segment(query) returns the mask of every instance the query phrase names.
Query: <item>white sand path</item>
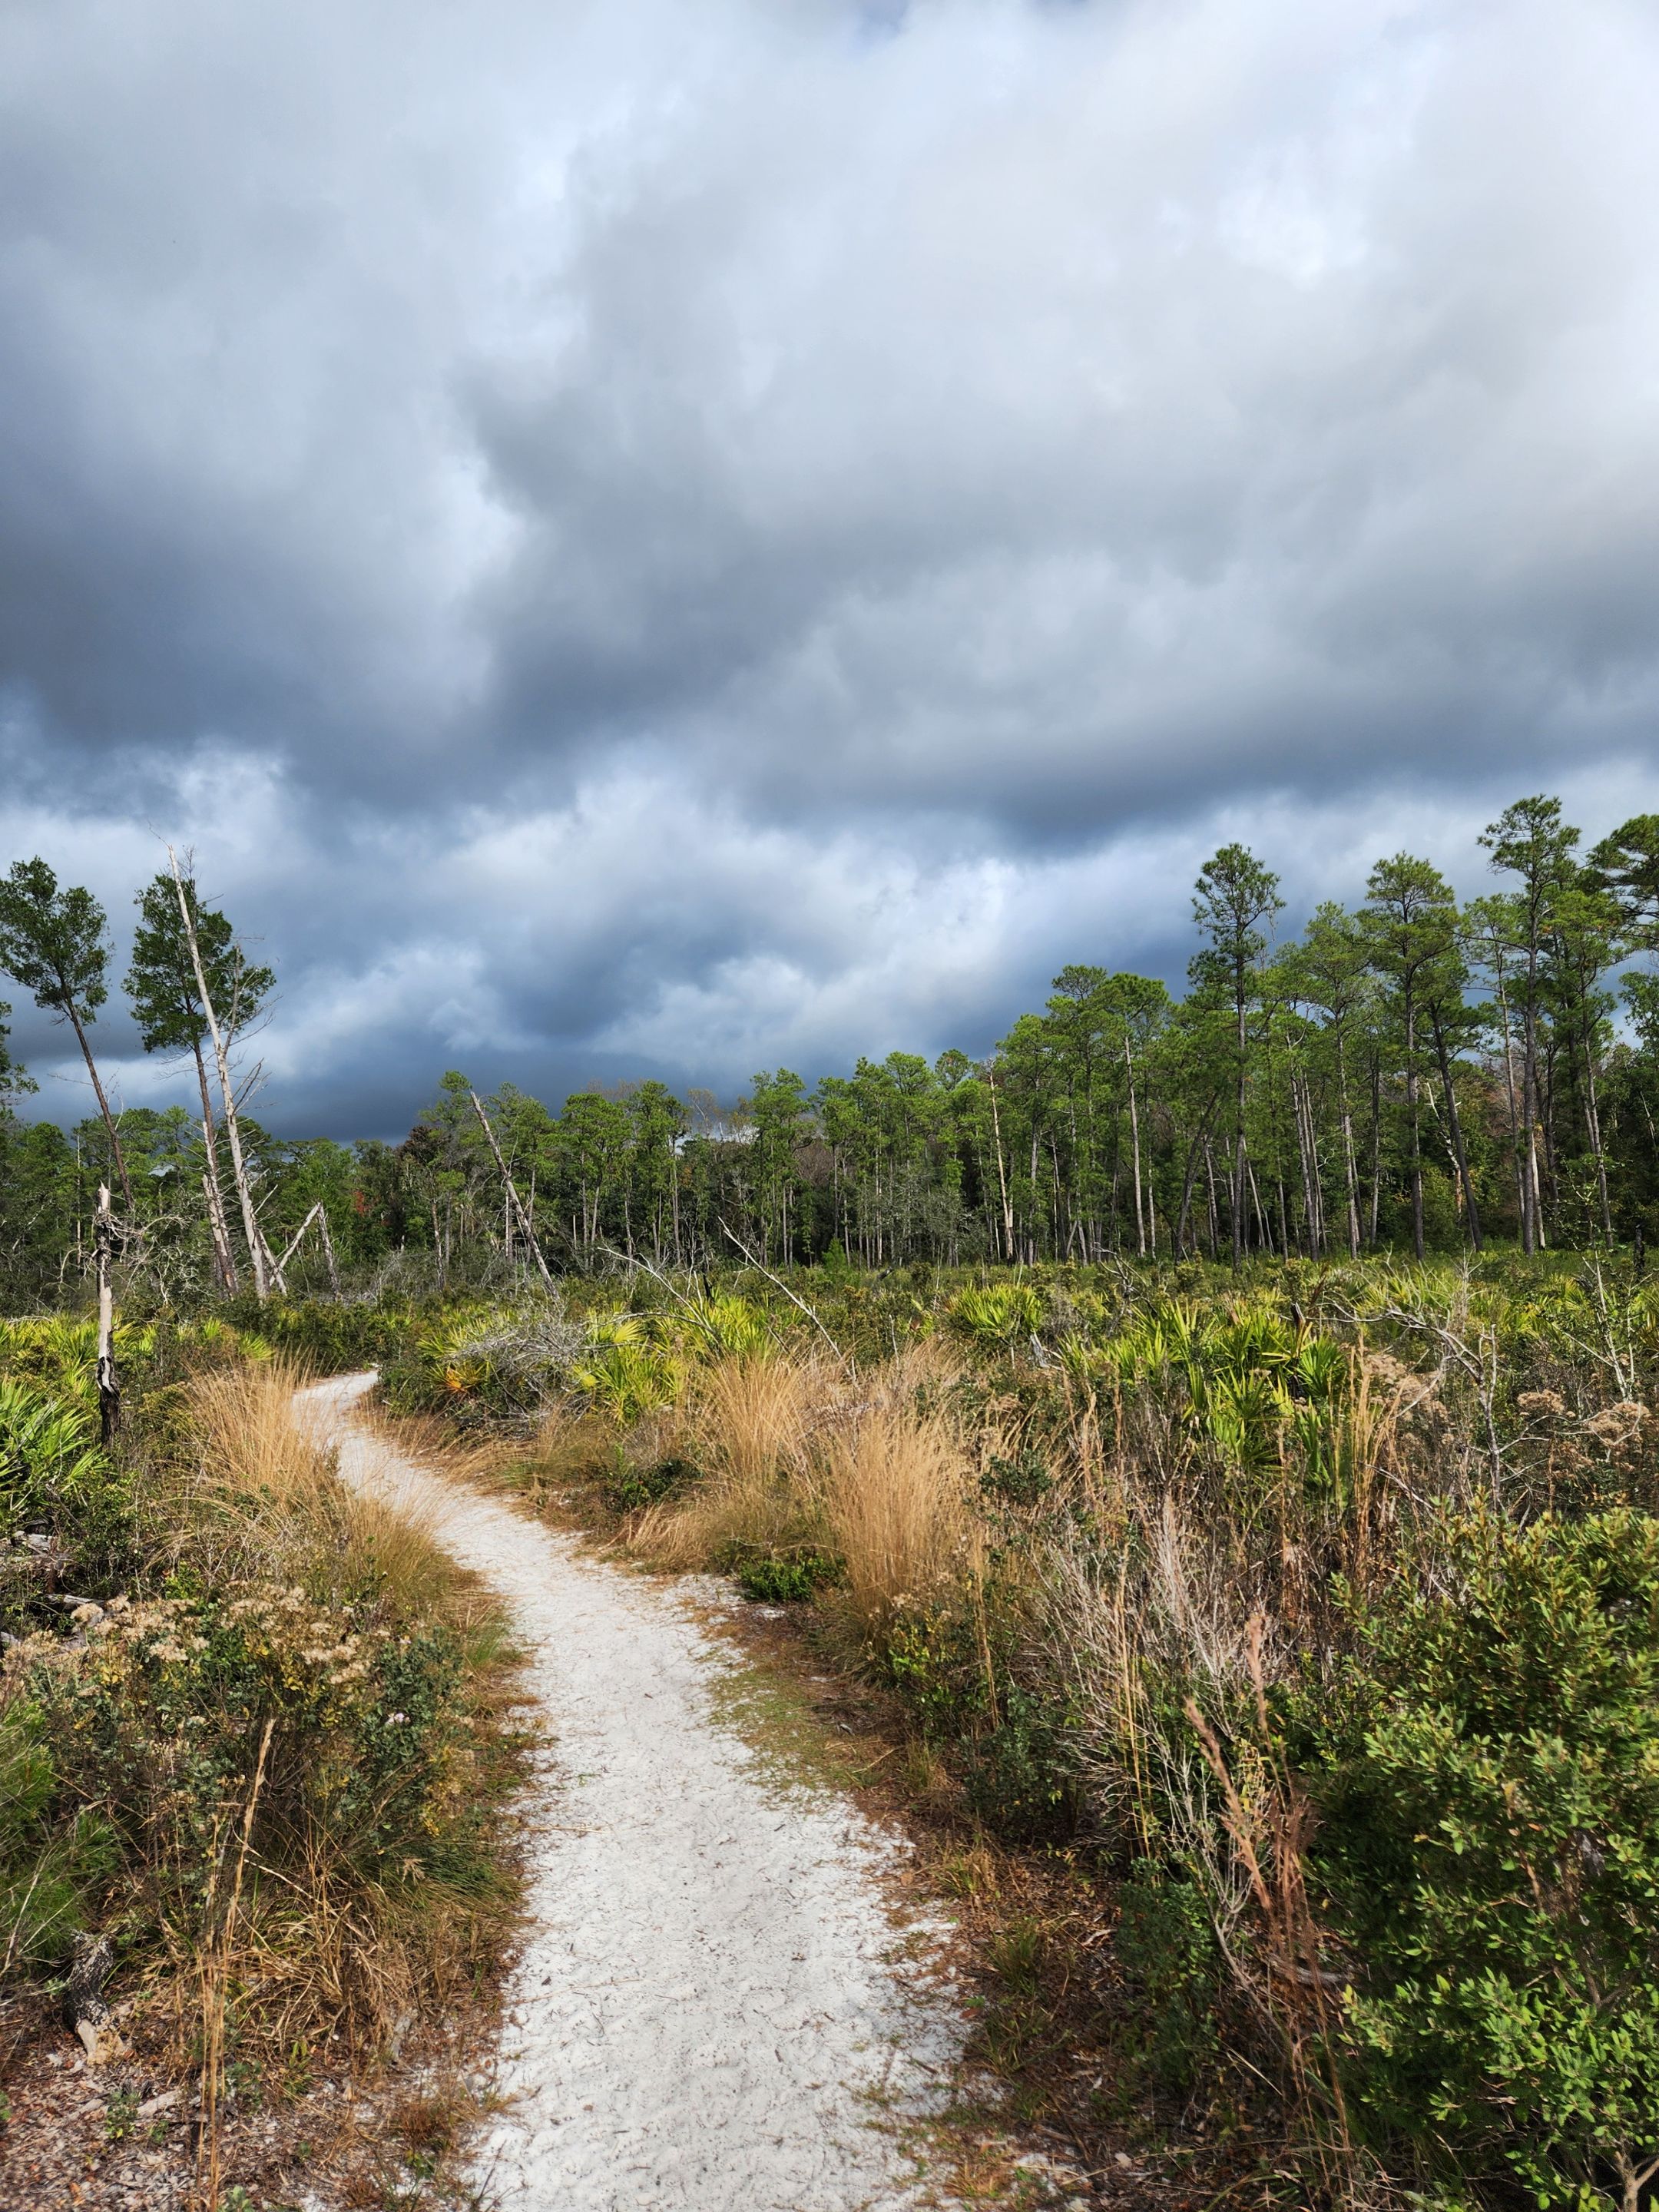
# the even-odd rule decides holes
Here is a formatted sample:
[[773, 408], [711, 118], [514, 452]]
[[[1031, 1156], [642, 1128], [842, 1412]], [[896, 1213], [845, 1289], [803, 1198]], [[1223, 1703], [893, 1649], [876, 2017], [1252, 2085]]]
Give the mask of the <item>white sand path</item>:
[[897, 2140], [894, 2116], [921, 2112], [944, 2097], [963, 2039], [960, 2016], [893, 1958], [898, 1938], [879, 1881], [902, 1847], [833, 1795], [779, 1788], [714, 1713], [712, 1689], [738, 1661], [673, 1591], [586, 1557], [574, 1541], [409, 1462], [350, 1417], [372, 1375], [337, 1378], [300, 1394], [300, 1413], [313, 1432], [337, 1444], [345, 1479], [406, 1503], [457, 1560], [478, 1571], [510, 1602], [528, 1662], [525, 1676], [553, 1746], [539, 1764], [528, 1850], [528, 1936], [511, 1976], [497, 2087], [510, 2101], [475, 2154], [474, 2184], [504, 2212], [882, 2212], [939, 2201]]

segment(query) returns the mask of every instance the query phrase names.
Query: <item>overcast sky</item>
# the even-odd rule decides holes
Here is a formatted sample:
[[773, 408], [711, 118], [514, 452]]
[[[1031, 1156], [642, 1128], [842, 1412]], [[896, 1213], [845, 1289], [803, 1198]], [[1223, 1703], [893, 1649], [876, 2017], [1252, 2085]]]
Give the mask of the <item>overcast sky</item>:
[[[286, 1133], [398, 1133], [450, 1066], [541, 1091], [647, 1073], [732, 1094], [763, 1064], [816, 1074], [894, 1048], [982, 1049], [1074, 959], [1182, 974], [1194, 872], [1218, 841], [1241, 836], [1283, 873], [1292, 921], [1403, 846], [1484, 888], [1478, 830], [1515, 796], [1557, 789], [1590, 835], [1659, 801], [1659, 9], [1635, 0], [0, 0], [0, 860], [38, 851], [106, 902], [124, 965], [133, 893], [175, 840], [281, 979], [261, 1113]], [[90, 1110], [64, 1041], [13, 989], [15, 1042], [58, 1119]], [[126, 1103], [184, 1096], [112, 1004], [94, 1032]]]

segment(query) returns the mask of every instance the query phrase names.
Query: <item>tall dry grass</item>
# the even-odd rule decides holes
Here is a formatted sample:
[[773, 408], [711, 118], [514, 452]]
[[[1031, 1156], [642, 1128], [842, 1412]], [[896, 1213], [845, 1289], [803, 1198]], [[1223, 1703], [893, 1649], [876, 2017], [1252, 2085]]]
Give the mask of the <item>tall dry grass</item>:
[[953, 1354], [924, 1343], [860, 1377], [817, 1352], [720, 1360], [704, 1368], [679, 1419], [678, 1443], [705, 1471], [691, 1492], [643, 1513], [631, 1534], [635, 1547], [667, 1565], [717, 1566], [739, 1549], [773, 1553], [815, 1546], [834, 1553], [843, 1565], [845, 1604], [865, 1634], [875, 1638], [904, 1606], [928, 1606], [979, 1571], [985, 1531], [975, 1506], [974, 1455], [959, 1421], [937, 1403], [957, 1370]]
[[821, 1540], [822, 1531], [812, 1470], [818, 1442], [828, 1429], [845, 1417], [850, 1385], [844, 1373], [825, 1358], [776, 1354], [714, 1361], [699, 1370], [687, 1403], [677, 1419], [676, 1445], [702, 1466], [702, 1479], [685, 1498], [663, 1502], [641, 1516], [631, 1538], [635, 1548], [672, 1567], [702, 1567], [720, 1564], [734, 1544], [769, 1550]]
[[189, 1423], [196, 1449], [183, 1477], [175, 1536], [213, 1586], [227, 1589], [248, 1581], [297, 1583], [319, 1598], [373, 1589], [380, 1603], [412, 1619], [441, 1619], [457, 1626], [472, 1626], [490, 1608], [477, 1583], [460, 1572], [434, 1541], [427, 1518], [416, 1505], [359, 1492], [339, 1479], [331, 1456], [295, 1423], [294, 1396], [307, 1379], [302, 1370], [282, 1358], [211, 1370], [189, 1386]]
[[901, 1609], [933, 1605], [951, 1590], [975, 1581], [981, 1571], [985, 1531], [974, 1502], [973, 1467], [957, 1422], [897, 1395], [867, 1407], [848, 1426], [832, 1434], [815, 1469], [817, 1503], [825, 1529], [844, 1566], [846, 1601], [866, 1634], [878, 1635]]

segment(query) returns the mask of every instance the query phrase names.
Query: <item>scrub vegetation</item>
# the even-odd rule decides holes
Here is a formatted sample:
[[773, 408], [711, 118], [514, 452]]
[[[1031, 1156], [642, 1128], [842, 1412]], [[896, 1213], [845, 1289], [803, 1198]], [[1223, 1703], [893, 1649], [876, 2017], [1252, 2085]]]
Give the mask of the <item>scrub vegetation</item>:
[[204, 2203], [228, 2203], [238, 2168], [220, 2154], [228, 2117], [284, 2106], [325, 2075], [372, 2076], [394, 2046], [454, 2013], [489, 1972], [511, 1917], [514, 1892], [493, 1811], [512, 1778], [513, 1747], [502, 1727], [507, 1658], [501, 1614], [407, 1519], [347, 1491], [290, 1418], [297, 1373], [264, 1343], [213, 1318], [125, 1328], [117, 1334], [129, 1414], [118, 1442], [100, 1444], [89, 1325], [46, 1317], [0, 1328], [0, 1959], [15, 1998], [68, 2011], [96, 2063], [181, 2083]]
[[[994, 1936], [981, 2052], [1031, 2113], [1061, 2119], [1086, 2146], [1133, 2141], [1164, 2177], [1292, 2203], [1644, 2204], [1651, 2179], [1659, 2036], [1659, 1426], [1652, 1415], [1659, 1297], [1624, 1256], [1532, 1261], [1040, 1269], [990, 1282], [917, 1270], [586, 1283], [561, 1304], [459, 1307], [413, 1323], [385, 1382], [391, 1406], [524, 1437], [514, 1480], [545, 1508], [586, 1519], [647, 1563], [727, 1571], [756, 1598], [796, 1609], [814, 1655], [878, 1685], [909, 1740], [908, 1771], [952, 1838], [945, 1869], [1050, 1868], [1054, 1884]], [[521, 1346], [552, 1344], [560, 1327], [579, 1340], [529, 1389]]]
[[[210, 2112], [228, 2082], [301, 2077], [331, 2038], [369, 2063], [404, 2019], [483, 1970], [506, 1908], [483, 1816], [510, 1764], [497, 1720], [501, 1622], [413, 1529], [350, 1498], [285, 1421], [295, 1372], [377, 1364], [386, 1408], [508, 1454], [524, 1495], [658, 1568], [723, 1572], [893, 1717], [917, 1814], [940, 1825], [940, 1880], [966, 1901], [995, 1892], [979, 2051], [1024, 2113], [1062, 2124], [1091, 2154], [1141, 2157], [1171, 2200], [1458, 2208], [1650, 2206], [1659, 2159], [1659, 1295], [1645, 1268], [1658, 1218], [1659, 1000], [1644, 966], [1659, 931], [1659, 817], [1628, 822], [1588, 852], [1549, 798], [1511, 806], [1484, 839], [1493, 888], [1462, 906], [1434, 868], [1406, 854], [1379, 861], [1357, 911], [1327, 907], [1275, 945], [1276, 878], [1229, 846], [1199, 876], [1190, 990], [1079, 966], [985, 1057], [893, 1055], [808, 1086], [781, 1069], [731, 1108], [650, 1082], [542, 1104], [450, 1074], [402, 1146], [276, 1142], [248, 1115], [232, 1074], [270, 986], [180, 866], [145, 890], [129, 989], [155, 1048], [191, 1056], [203, 1111], [0, 1128], [0, 1260], [15, 1319], [0, 1339], [0, 1605], [9, 1636], [0, 1717], [0, 1935], [8, 1972], [64, 1990], [100, 1942], [149, 2033], [199, 2069]], [[0, 886], [0, 961], [91, 1048], [107, 951], [96, 904], [31, 861]], [[95, 1329], [78, 1318], [100, 1182], [109, 1188], [125, 1427], [94, 1387]]]

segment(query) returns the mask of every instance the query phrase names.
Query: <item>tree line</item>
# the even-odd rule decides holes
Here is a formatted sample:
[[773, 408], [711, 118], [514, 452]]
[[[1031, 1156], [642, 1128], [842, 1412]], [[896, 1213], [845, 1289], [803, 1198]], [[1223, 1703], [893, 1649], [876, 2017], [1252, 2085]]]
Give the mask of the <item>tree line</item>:
[[[1632, 960], [1659, 949], [1659, 815], [1636, 816], [1589, 849], [1553, 797], [1515, 803], [1481, 836], [1490, 886], [1463, 902], [1432, 864], [1404, 853], [1378, 860], [1355, 908], [1321, 904], [1297, 936], [1279, 938], [1280, 881], [1255, 854], [1230, 843], [1205, 863], [1193, 892], [1197, 943], [1180, 997], [1158, 979], [1078, 964], [986, 1055], [891, 1054], [809, 1085], [787, 1067], [758, 1075], [733, 1107], [652, 1080], [573, 1092], [556, 1112], [509, 1085], [486, 1101], [453, 1073], [401, 1145], [277, 1141], [241, 1109], [229, 1060], [262, 1018], [272, 982], [183, 871], [163, 872], [143, 891], [126, 988], [146, 1049], [193, 1060], [201, 1114], [112, 1112], [88, 1037], [109, 987], [106, 920], [87, 890], [60, 888], [43, 860], [20, 861], [0, 884], [0, 964], [76, 1035], [100, 1111], [69, 1133], [3, 1115], [3, 1262], [21, 1291], [80, 1249], [89, 1178], [110, 1175], [152, 1260], [224, 1290], [276, 1286], [296, 1228], [319, 1225], [298, 1269], [366, 1268], [413, 1254], [441, 1280], [527, 1266], [593, 1268], [617, 1256], [691, 1267], [748, 1255], [769, 1266], [844, 1257], [867, 1265], [1299, 1253], [1312, 1257], [1650, 1240], [1659, 1228], [1659, 975]], [[0, 1035], [0, 1092], [28, 1088]]]

